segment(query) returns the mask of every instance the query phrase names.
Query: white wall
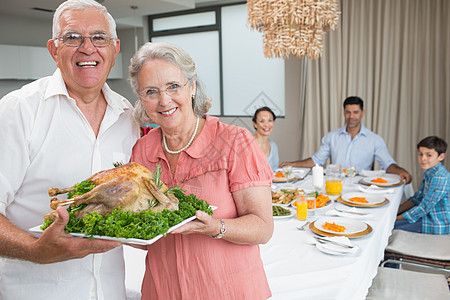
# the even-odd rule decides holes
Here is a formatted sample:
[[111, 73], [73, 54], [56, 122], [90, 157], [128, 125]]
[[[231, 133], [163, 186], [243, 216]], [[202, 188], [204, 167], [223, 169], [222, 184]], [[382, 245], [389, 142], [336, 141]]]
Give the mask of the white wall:
[[[298, 60], [292, 60], [286, 62], [285, 69], [285, 76], [286, 80], [285, 85], [285, 104], [286, 114], [285, 118], [280, 118], [276, 120], [274, 132], [272, 133], [271, 138], [278, 143], [280, 154], [280, 161], [289, 160], [295, 160], [299, 159], [299, 144], [300, 128], [298, 122], [300, 114], [300, 107], [299, 103], [300, 95], [299, 87], [300, 77], [300, 66]], [[51, 26], [50, 22], [37, 20], [14, 18], [0, 14], [0, 44], [35, 46], [46, 47], [47, 40], [51, 37]], [[116, 91], [134, 103], [136, 98], [131, 89], [127, 80], [129, 61], [135, 51], [134, 28], [118, 30], [118, 35], [121, 41], [121, 48], [123, 68], [123, 79], [119, 80], [108, 80], [108, 84]], [[9, 92], [19, 88], [24, 85], [30, 82], [29, 80], [0, 80], [0, 98]], [[250, 118], [233, 118], [220, 118], [223, 122], [236, 124], [244, 127], [254, 132]], [[137, 30], [139, 39], [138, 45], [142, 45], [147, 39], [143, 37], [148, 36], [146, 23], [144, 21], [144, 27]]]

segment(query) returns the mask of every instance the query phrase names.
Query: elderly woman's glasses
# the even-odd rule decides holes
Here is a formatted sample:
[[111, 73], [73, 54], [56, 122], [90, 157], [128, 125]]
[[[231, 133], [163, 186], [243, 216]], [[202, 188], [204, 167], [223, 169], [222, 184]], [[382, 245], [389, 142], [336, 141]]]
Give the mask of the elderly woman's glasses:
[[189, 81], [188, 80], [185, 84], [181, 85], [174, 83], [170, 85], [165, 89], [161, 90], [154, 88], [145, 89], [144, 91], [139, 94], [139, 95], [143, 100], [148, 101], [154, 100], [158, 99], [161, 94], [161, 92], [165, 92], [169, 97], [173, 97], [177, 96], [179, 92], [182, 88], [186, 86]]
[[94, 34], [90, 36], [84, 36], [78, 33], [67, 33], [62, 36], [55, 39], [57, 39], [62, 40], [63, 44], [70, 47], [77, 47], [81, 46], [84, 41], [85, 37], [90, 39], [92, 44], [96, 47], [105, 47], [110, 45], [110, 41], [115, 38], [113, 38], [108, 35], [104, 33], [100, 33]]

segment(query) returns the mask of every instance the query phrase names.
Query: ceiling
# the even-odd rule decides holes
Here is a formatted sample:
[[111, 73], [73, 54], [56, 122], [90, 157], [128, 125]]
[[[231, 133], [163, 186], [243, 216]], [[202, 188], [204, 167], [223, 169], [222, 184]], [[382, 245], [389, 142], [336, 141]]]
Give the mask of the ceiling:
[[[221, 3], [234, 2], [236, 1], [216, 0], [95, 0], [106, 6], [108, 10], [115, 19], [120, 27], [120, 19], [124, 19], [144, 16], [146, 15], [162, 13], [196, 8], [200, 6], [210, 5]], [[47, 20], [51, 21], [54, 10], [64, 1], [60, 0], [14, 0], [2, 5], [0, 13], [13, 16], [30, 18]], [[133, 10], [132, 7], [138, 7]]]

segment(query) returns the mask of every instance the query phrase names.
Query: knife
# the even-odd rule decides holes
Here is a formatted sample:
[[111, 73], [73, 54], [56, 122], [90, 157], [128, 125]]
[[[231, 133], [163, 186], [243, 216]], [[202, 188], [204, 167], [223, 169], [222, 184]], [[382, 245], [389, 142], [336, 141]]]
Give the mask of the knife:
[[332, 240], [330, 240], [325, 238], [314, 236], [314, 238], [318, 241], [322, 242], [326, 242], [337, 245], [343, 247], [344, 247], [351, 249], [355, 247], [350, 245], [349, 245]]

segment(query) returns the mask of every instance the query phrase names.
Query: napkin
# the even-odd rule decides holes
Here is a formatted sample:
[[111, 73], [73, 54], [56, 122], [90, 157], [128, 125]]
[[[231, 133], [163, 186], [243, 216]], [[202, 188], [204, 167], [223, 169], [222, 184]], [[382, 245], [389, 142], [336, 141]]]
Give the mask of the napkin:
[[338, 245], [330, 243], [321, 243], [312, 237], [308, 238], [304, 243], [315, 245], [318, 250], [327, 254], [336, 255], [353, 255], [357, 254], [360, 249], [359, 247], [350, 241], [347, 237], [341, 236], [334, 237], [320, 237], [323, 239], [331, 241], [335, 241], [341, 243], [354, 247], [352, 248], [348, 248]]
[[375, 185], [372, 185], [367, 188], [361, 187], [363, 186], [358, 185], [358, 189], [363, 192], [365, 193], [380, 194], [386, 194], [393, 193], [394, 191], [394, 189], [390, 188], [391, 189], [382, 188]]
[[325, 215], [330, 216], [339, 216], [348, 218], [361, 219], [369, 219], [373, 217], [373, 214], [368, 214], [364, 215], [353, 213], [352, 214], [350, 209], [349, 212], [344, 212], [338, 211], [335, 209], [329, 209], [325, 214]]
[[367, 177], [378, 176], [376, 177], [384, 175], [386, 172], [383, 170], [361, 170], [359, 174], [362, 176]]

